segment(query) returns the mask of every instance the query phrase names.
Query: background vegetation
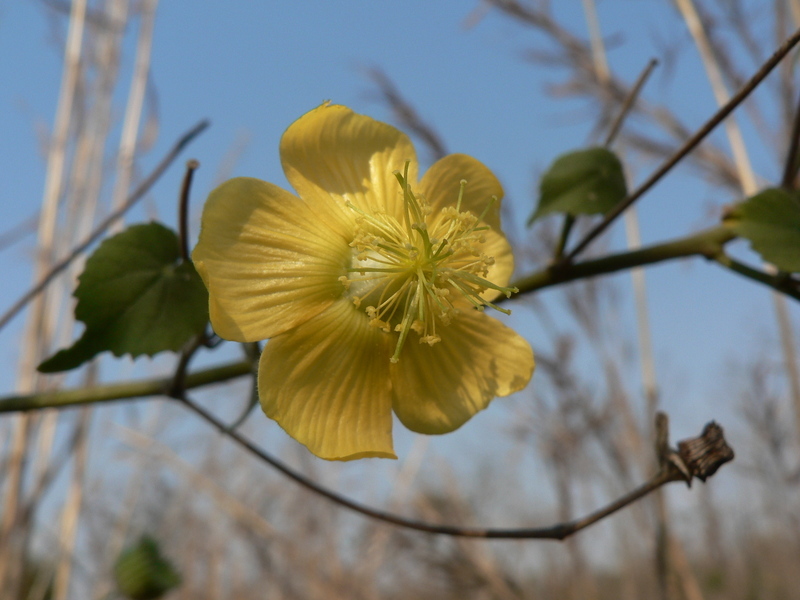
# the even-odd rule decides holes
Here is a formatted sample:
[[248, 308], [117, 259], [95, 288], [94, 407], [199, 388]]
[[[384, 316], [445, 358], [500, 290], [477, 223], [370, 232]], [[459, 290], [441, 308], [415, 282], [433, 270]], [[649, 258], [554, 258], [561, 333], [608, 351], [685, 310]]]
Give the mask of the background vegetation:
[[[0, 586], [3, 599], [104, 598], [120, 593], [114, 567], [122, 553], [148, 533], [181, 577], [167, 598], [360, 598], [745, 599], [800, 598], [796, 571], [800, 560], [800, 381], [795, 345], [797, 307], [776, 292], [763, 306], [777, 326], [742, 358], [737, 354], [707, 405], [730, 433], [738, 460], [705, 485], [657, 491], [630, 508], [565, 541], [488, 541], [434, 536], [393, 527], [352, 514], [299, 487], [206, 426], [182, 406], [167, 400], [10, 414], [0, 419]], [[291, 443], [279, 447], [282, 457], [305, 475], [370, 504], [429, 521], [474, 526], [546, 525], [580, 516], [635, 487], [656, 470], [653, 424], [656, 410], [664, 405], [650, 334], [646, 283], [640, 270], [631, 277], [582, 280], [515, 302], [515, 318], [533, 321], [537, 372], [529, 389], [503, 405], [491, 427], [470, 428], [471, 436], [503, 437], [502, 445], [488, 456], [455, 448], [440, 454], [429, 451], [427, 438], [414, 438], [399, 465], [338, 466], [317, 461]], [[149, 103], [152, 31], [157, 18], [156, 1], [100, 0], [89, 3], [42, 2], [64, 51], [62, 89], [54, 124], [42, 149], [47, 168], [42, 206], [35, 221], [7, 225], [0, 235], [4, 253], [32, 229], [38, 230], [30, 277], [37, 282], [106, 215], [123, 205], [130, 190], [141, 178], [136, 159], [154, 142], [159, 122]], [[661, 86], [684, 86], [687, 96], [708, 83], [722, 105], [800, 24], [800, 1], [676, 0], [672, 37], [664, 33]], [[487, 0], [452, 16], [472, 28], [491, 13], [530, 33], [531, 49], [524, 57], [556, 81], [545, 92], [563, 101], [578, 101], [590, 142], [602, 143], [636, 79], [616, 73], [606, 59], [607, 47], [625, 43], [614, 35], [615, 23], [599, 23], [593, 0], [583, 0], [585, 23], [566, 22], [547, 1]], [[711, 199], [705, 226], [717, 223], [723, 206], [779, 181], [798, 108], [797, 53], [792, 53], [714, 137], [701, 144], [679, 167], [697, 178], [677, 192]], [[70, 296], [83, 262], [78, 259], [27, 306], [24, 332], [15, 349], [17, 393], [63, 388], [65, 380], [37, 375], [35, 365], [74, 338]], [[694, 132], [680, 111], [644, 92], [635, 102], [614, 143], [633, 181], [641, 180]], [[409, 90], [401, 89], [379, 65], [365, 73], [370, 88], [431, 160], [449, 146]], [[521, 275], [549, 262], [563, 230], [560, 218], [549, 218], [528, 229], [511, 226]], [[201, 403], [230, 423], [242, 414], [251, 390], [247, 382], [235, 381], [202, 393]], [[635, 209], [626, 212], [624, 239], [600, 238], [589, 254], [602, 255], [619, 242], [633, 249], [640, 245]], [[135, 27], [138, 36], [130, 82], [119, 81], [124, 35]], [[687, 83], [669, 75], [680, 61], [701, 61], [709, 80]], [[279, 434], [256, 413], [240, 429], [258, 441]], [[694, 435], [704, 420], [687, 408], [671, 417]], [[66, 382], [87, 387], [99, 380], [97, 362]], [[175, 358], [153, 364], [151, 376], [171, 373]], [[771, 166], [760, 180], [747, 156]], [[636, 317], [636, 328], [619, 326], [629, 306]], [[575, 226], [577, 237], [597, 221], [580, 218]], [[507, 220], [520, 223], [527, 217], [518, 206]], [[696, 302], [734, 303], [737, 297], [717, 297]], [[754, 261], [744, 244], [735, 256]], [[698, 379], [719, 378], [719, 373], [699, 373]]]

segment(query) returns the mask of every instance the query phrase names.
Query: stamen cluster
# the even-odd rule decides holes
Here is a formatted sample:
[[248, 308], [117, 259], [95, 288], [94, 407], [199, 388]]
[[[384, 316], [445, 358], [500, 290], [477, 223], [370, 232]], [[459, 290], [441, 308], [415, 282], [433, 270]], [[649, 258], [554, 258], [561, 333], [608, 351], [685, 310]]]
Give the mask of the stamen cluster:
[[369, 214], [348, 202], [348, 207], [358, 214], [356, 234], [350, 245], [353, 249], [353, 260], [347, 275], [340, 278], [357, 307], [363, 307], [372, 325], [388, 333], [393, 331], [400, 333], [390, 361], [397, 362], [410, 330], [419, 335], [419, 342], [433, 345], [441, 341], [439, 325], [447, 325], [459, 314], [458, 299], [463, 298], [479, 311], [489, 306], [505, 313], [510, 312], [485, 300], [482, 295], [488, 289], [498, 290], [508, 297], [516, 289], [497, 286], [486, 278], [495, 259], [480, 250], [486, 240], [484, 233], [489, 227], [481, 223], [483, 218], [497, 198], [490, 199], [481, 217], [460, 209], [467, 181], [462, 180], [456, 205], [444, 208], [435, 215], [424, 197], [413, 192], [408, 181], [408, 163], [404, 173], [394, 172], [402, 190], [404, 210], [401, 221], [392, 215], [384, 213]]

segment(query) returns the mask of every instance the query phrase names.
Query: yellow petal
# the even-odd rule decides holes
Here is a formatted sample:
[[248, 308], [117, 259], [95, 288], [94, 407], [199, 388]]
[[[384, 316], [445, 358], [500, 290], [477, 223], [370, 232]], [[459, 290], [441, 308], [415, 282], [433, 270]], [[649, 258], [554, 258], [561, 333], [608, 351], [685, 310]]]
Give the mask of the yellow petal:
[[322, 311], [345, 292], [338, 278], [344, 274], [351, 254], [344, 232], [334, 230], [328, 222], [322, 220], [300, 199], [276, 186], [256, 179], [236, 178], [221, 185], [211, 193], [204, 208], [199, 239], [192, 256], [196, 267], [209, 290], [211, 323], [222, 338], [238, 341], [255, 341], [272, 337], [296, 326]]
[[285, 431], [319, 457], [331, 460], [349, 460], [367, 457], [397, 458], [393, 452], [390, 381], [388, 375], [389, 357], [388, 336], [368, 324], [368, 318], [347, 300], [341, 300], [297, 328], [271, 340], [261, 356], [258, 382], [259, 394], [264, 412], [279, 423]]
[[[486, 242], [480, 246], [480, 250], [487, 255], [495, 259], [495, 263], [489, 267], [486, 279], [495, 284], [502, 287], [506, 287], [510, 281], [514, 268], [514, 259], [512, 250], [505, 236], [501, 233], [492, 229], [485, 232]], [[481, 296], [487, 301], [492, 301], [503, 294], [499, 291], [488, 289]]]
[[403, 424], [412, 431], [429, 434], [447, 433], [458, 428], [476, 413], [485, 408], [494, 397], [508, 395], [525, 387], [529, 381], [534, 368], [533, 352], [526, 340], [498, 321], [478, 311], [468, 309], [457, 316], [450, 325], [437, 330], [442, 341], [432, 346], [410, 340], [403, 349], [399, 362], [390, 366], [393, 391], [393, 409]]
[[485, 223], [500, 233], [500, 206], [504, 193], [501, 184], [490, 170], [478, 160], [463, 154], [453, 154], [444, 157], [432, 165], [420, 182], [419, 190], [436, 212], [447, 206], [455, 206], [458, 200], [461, 180], [468, 181], [462, 198], [461, 211], [471, 211], [475, 216], [480, 216], [489, 204], [493, 195], [498, 199], [489, 209], [484, 218]]
[[413, 145], [406, 135], [388, 125], [355, 113], [343, 106], [325, 104], [311, 111], [292, 124], [283, 135], [280, 147], [281, 158], [286, 177], [299, 195], [313, 206], [330, 204], [332, 200], [341, 208], [348, 219], [353, 219], [356, 215], [344, 206], [347, 200], [365, 212], [386, 212], [398, 216], [402, 215], [403, 201], [400, 186], [393, 174], [394, 170], [403, 172], [405, 162], [410, 159], [409, 180], [412, 186], [417, 182], [417, 162]]

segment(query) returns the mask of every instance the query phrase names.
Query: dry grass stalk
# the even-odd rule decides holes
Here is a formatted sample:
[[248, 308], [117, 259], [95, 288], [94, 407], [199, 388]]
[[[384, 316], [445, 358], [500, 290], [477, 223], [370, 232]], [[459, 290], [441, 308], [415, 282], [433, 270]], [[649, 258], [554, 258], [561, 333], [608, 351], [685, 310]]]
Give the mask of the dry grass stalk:
[[[714, 51], [703, 23], [700, 18], [692, 0], [674, 0], [694, 40], [704, 65], [708, 79], [718, 105], [722, 106], [731, 98], [723, 77], [719, 57], [721, 53]], [[724, 124], [727, 137], [732, 151], [742, 190], [748, 196], [754, 194], [757, 190], [758, 185], [749, 159], [741, 130], [738, 124], [736, 115], [731, 115]]]
[[[647, 296], [644, 269], [635, 267], [631, 272], [636, 315], [636, 322], [639, 345], [639, 361], [646, 405], [645, 424], [654, 423], [658, 404], [657, 384], [649, 321], [647, 310]], [[655, 570], [660, 598], [667, 600], [671, 595], [669, 577], [672, 565], [671, 554], [679, 560], [684, 554], [682, 546], [678, 540], [673, 539], [669, 532], [668, 512], [664, 490], [658, 489], [651, 495], [655, 521], [654, 540]], [[592, 41], [592, 52], [595, 57], [595, 69], [598, 80], [606, 85], [611, 79], [595, 5], [593, 0], [584, 0], [584, 7]], [[645, 453], [645, 439], [653, 439], [653, 428], [646, 424], [644, 432], [633, 423], [632, 409], [620, 394], [622, 409], [627, 424], [628, 438], [641, 454], [643, 461], [641, 467], [645, 472], [653, 466], [653, 459]], [[627, 248], [632, 251], [642, 246], [636, 208], [632, 206], [624, 215]], [[676, 570], [679, 580], [694, 579], [690, 572]]]
[[[94, 222], [104, 171], [104, 150], [111, 123], [111, 103], [119, 66], [119, 52], [128, 11], [128, 0], [108, 0], [88, 17], [86, 1], [79, 0], [68, 7], [69, 21], [64, 62], [64, 73], [54, 128], [48, 151], [48, 168], [39, 231], [39, 246], [34, 279], [40, 279], [54, 261], [88, 233]], [[6, 537], [14, 533], [13, 543], [1, 545], [0, 555], [13, 556], [15, 560], [5, 560], [0, 556], [0, 588], [15, 590], [19, 584], [19, 572], [28, 555], [26, 548], [30, 539], [30, 522], [43, 493], [66, 462], [61, 458], [54, 460], [51, 453], [59, 420], [55, 412], [35, 417], [23, 416], [15, 431], [4, 491], [10, 510], [4, 510], [0, 533]], [[72, 318], [59, 319], [58, 315], [71, 308], [65, 300], [74, 286], [74, 280], [82, 265], [80, 259], [31, 305], [20, 360], [20, 390], [38, 386], [34, 365], [53, 349], [55, 343], [65, 345], [72, 339]], [[64, 513], [64, 543], [72, 544], [81, 498], [74, 482]], [[70, 551], [58, 570], [58, 593], [65, 598], [69, 587]], [[29, 454], [34, 456], [29, 499], [23, 503], [23, 481]], [[133, 120], [128, 119], [128, 126], [133, 128]]]
[[134, 159], [142, 118], [143, 106], [149, 77], [151, 54], [155, 17], [158, 0], [145, 0], [139, 7], [140, 25], [134, 67], [123, 124], [123, 128], [117, 155], [116, 180], [112, 196], [112, 209], [119, 209], [127, 198], [133, 176]]
[[[50, 142], [46, 180], [38, 231], [38, 248], [34, 278], [41, 277], [48, 269], [53, 259], [58, 208], [62, 193], [69, 131], [79, 75], [86, 6], [86, 0], [77, 0], [73, 3], [64, 59], [64, 68], [53, 134]], [[0, 589], [10, 590], [13, 595], [20, 585], [26, 545], [24, 532], [19, 530], [19, 510], [23, 494], [23, 476], [28, 452], [29, 434], [37, 416], [21, 415], [15, 418], [11, 457], [5, 491], [4, 509], [0, 526], [0, 536], [5, 542], [0, 548]], [[47, 297], [38, 297], [30, 308], [20, 351], [17, 387], [18, 391], [33, 391], [37, 384], [35, 364], [47, 352], [52, 341], [52, 320], [57, 316], [47, 312]]]
[[[142, 475], [137, 486], [148, 493], [127, 512], [114, 504], [106, 518], [124, 531], [135, 531], [147, 517], [141, 505], [149, 501], [163, 511], [149, 521], [164, 528], [171, 552], [182, 566], [186, 583], [177, 594], [181, 597], [234, 597], [241, 600], [258, 597], [359, 598], [448, 598], [468, 595], [472, 598], [628, 598], [652, 596], [653, 583], [642, 574], [651, 570], [641, 559], [640, 536], [653, 525], [637, 510], [617, 524], [613, 534], [628, 543], [626, 570], [617, 584], [606, 580], [588, 562], [579, 542], [550, 562], [536, 585], [531, 582], [541, 573], [513, 574], [494, 545], [464, 540], [441, 543], [428, 538], [400, 535], [389, 529], [360, 528], [319, 502], [287, 489], [281, 480], [263, 476], [259, 465], [245, 464], [241, 456], [231, 457], [217, 447], [195, 465], [182, 460], [165, 446], [157, 453], [143, 443], [133, 458]], [[524, 426], [537, 429], [537, 440], [548, 459], [556, 489], [567, 509], [587, 502], [594, 494], [622, 486], [641, 466], [632, 448], [648, 446], [622, 379], [623, 362], [613, 349], [619, 344], [600, 323], [615, 318], [606, 295], [610, 286], [587, 283], [560, 297], [573, 315], [578, 333], [589, 341], [606, 378], [607, 391], [597, 390], [597, 380], [585, 383], [571, 369], [568, 344], [574, 343], [574, 336], [553, 330], [552, 348], [539, 351], [540, 367], [551, 381], [551, 390], [541, 392], [539, 420]], [[455, 515], [469, 521], [472, 512], [455, 487], [443, 485], [446, 496], [418, 498], [432, 518], [451, 521]], [[685, 597], [697, 598], [702, 591], [685, 553], [672, 559]], [[167, 485], [158, 479], [157, 468], [145, 469], [155, 454], [183, 477]], [[108, 527], [94, 512], [84, 527], [97, 529], [105, 550]], [[350, 537], [360, 541], [367, 550], [362, 562], [352, 560], [354, 550], [342, 547]], [[616, 103], [613, 74], [602, 97], [610, 108]], [[598, 449], [611, 466], [592, 473], [588, 465], [597, 464]], [[577, 48], [576, 62], [593, 55]], [[92, 574], [96, 581], [108, 575], [99, 568]], [[271, 532], [254, 523], [276, 524]], [[608, 594], [614, 584], [622, 590], [617, 596]], [[198, 551], [198, 540], [207, 545], [205, 551]], [[597, 74], [597, 61], [587, 62]], [[419, 590], [407, 588], [419, 581]]]
[[[720, 106], [729, 100], [729, 93], [724, 82], [720, 65], [726, 63], [723, 59], [726, 55], [721, 49], [710, 44], [704, 21], [700, 17], [692, 0], [675, 0], [678, 7], [694, 39], [702, 59], [717, 102]], [[796, 434], [800, 441], [800, 378], [792, 324], [789, 316], [786, 297], [773, 291], [772, 295], [783, 356], [784, 366], [795, 414]], [[726, 123], [726, 130], [740, 176], [742, 192], [746, 196], [752, 196], [759, 190], [748, 158], [744, 140], [737, 122], [732, 116]], [[786, 90], [784, 96], [790, 96], [794, 88], [791, 78], [787, 76], [781, 80]], [[791, 131], [791, 125], [795, 116], [784, 111], [785, 131]], [[776, 12], [776, 19], [780, 24], [780, 12]], [[747, 29], [741, 25], [739, 31]], [[780, 35], [780, 29], [776, 33]]]
[[120, 428], [120, 437], [135, 449], [134, 457], [139, 463], [144, 458], [149, 458], [148, 464], [168, 464], [185, 478], [185, 485], [196, 492], [201, 490], [208, 494], [218, 508], [225, 513], [235, 522], [269, 540], [280, 537], [280, 533], [267, 521], [260, 515], [224, 489], [215, 481], [178, 456], [166, 446], [131, 429]]
[[[532, 60], [553, 69], [558, 68], [565, 70], [569, 77], [566, 83], [549, 87], [550, 93], [557, 97], [576, 97], [589, 99], [597, 103], [599, 115], [598, 127], [605, 129], [614, 115], [608, 108], [620, 106], [629, 95], [632, 86], [612, 74], [607, 82], [600, 82], [595, 73], [591, 45], [572, 33], [552, 15], [552, 9], [544, 2], [522, 2], [515, 0], [486, 0], [487, 3], [517, 21], [544, 35], [553, 44], [554, 51], [532, 51], [529, 55]], [[620, 136], [620, 141], [627, 147], [647, 158], [665, 160], [674, 150], [674, 143], [682, 143], [690, 137], [692, 130], [673, 113], [668, 106], [654, 104], [642, 98], [637, 104], [633, 113], [648, 125], [655, 125], [660, 129], [661, 135], [638, 125], [636, 119], [630, 119], [628, 127]], [[686, 161], [711, 181], [729, 189], [738, 187], [738, 177], [731, 161], [712, 141], [706, 140]]]
[[61, 522], [59, 534], [59, 551], [60, 559], [56, 570], [54, 582], [53, 600], [68, 600], [70, 589], [70, 581], [72, 570], [72, 559], [75, 554], [79, 520], [83, 498], [88, 448], [89, 427], [92, 413], [92, 409], [82, 409], [80, 417], [80, 433], [74, 455], [75, 462], [72, 480], [69, 487], [61, 516]]

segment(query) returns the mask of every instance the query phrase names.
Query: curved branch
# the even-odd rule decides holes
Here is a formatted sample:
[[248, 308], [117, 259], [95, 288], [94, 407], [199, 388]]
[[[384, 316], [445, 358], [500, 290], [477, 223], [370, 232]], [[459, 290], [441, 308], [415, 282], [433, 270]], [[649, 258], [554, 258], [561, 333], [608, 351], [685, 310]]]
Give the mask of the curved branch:
[[[230, 438], [252, 454], [311, 492], [320, 495], [342, 507], [370, 518], [403, 528], [427, 533], [458, 537], [489, 539], [528, 539], [563, 540], [629, 505], [669, 482], [680, 481], [690, 484], [694, 476], [704, 480], [713, 474], [721, 465], [733, 459], [733, 452], [724, 441], [721, 428], [714, 423], [707, 425], [700, 437], [679, 443], [679, 451], [663, 446], [658, 449], [660, 469], [650, 480], [606, 506], [584, 517], [547, 527], [533, 528], [474, 528], [432, 523], [410, 519], [391, 513], [372, 508], [350, 499], [316, 483], [264, 451], [247, 438], [235, 431], [182, 393], [177, 399], [224, 435]], [[665, 422], [665, 415], [659, 414], [660, 419]]]
[[[171, 395], [218, 430], [257, 457], [307, 489], [345, 508], [371, 518], [403, 528], [434, 534], [487, 539], [539, 539], [562, 540], [613, 514], [669, 482], [682, 481], [691, 484], [693, 476], [703, 480], [712, 475], [721, 465], [733, 458], [733, 453], [724, 441], [720, 427], [708, 425], [700, 438], [679, 443], [677, 453], [666, 445], [667, 434], [664, 428], [657, 447], [661, 469], [645, 483], [606, 506], [584, 517], [548, 527], [503, 529], [497, 528], [474, 528], [432, 523], [410, 519], [360, 504], [314, 482], [267, 453], [243, 436], [187, 397], [184, 390], [219, 382], [252, 373], [252, 362], [243, 361], [190, 374], [180, 381], [176, 376], [164, 379], [37, 394], [0, 399], [0, 412], [31, 410], [45, 408], [59, 408], [90, 403], [159, 395]], [[705, 440], [709, 431], [715, 435], [712, 439]], [[176, 390], [176, 383], [180, 384], [182, 390]]]

